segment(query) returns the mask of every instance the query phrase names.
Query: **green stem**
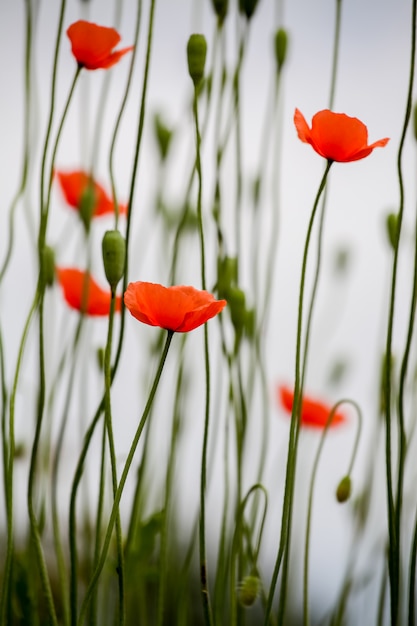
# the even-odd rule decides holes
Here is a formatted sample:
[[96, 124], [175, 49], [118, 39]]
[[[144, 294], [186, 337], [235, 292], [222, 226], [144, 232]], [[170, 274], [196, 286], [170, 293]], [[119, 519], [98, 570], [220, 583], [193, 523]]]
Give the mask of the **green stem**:
[[[110, 459], [112, 479], [113, 497], [115, 499], [118, 485], [117, 472], [117, 465], [114, 440], [112, 424], [111, 403], [111, 359], [112, 337], [116, 297], [114, 287], [112, 293], [108, 329], [108, 334], [105, 352], [104, 368], [105, 388], [104, 402], [105, 422], [109, 444]], [[123, 626], [125, 622], [124, 572], [124, 567], [121, 522], [119, 506], [116, 504], [116, 522], [115, 520], [116, 532], [117, 556], [118, 561], [117, 570], [119, 585], [119, 626]]]
[[330, 412], [320, 440], [313, 465], [310, 482], [307, 512], [307, 519], [305, 537], [304, 566], [303, 587], [303, 622], [304, 626], [309, 626], [310, 622], [309, 617], [309, 561], [312, 508], [315, 482], [319, 462], [325, 439], [337, 410], [341, 405], [346, 403], [350, 404], [355, 408], [358, 419], [358, 426], [348, 470], [346, 475], [350, 476], [356, 456], [362, 427], [362, 415], [359, 407], [353, 400], [345, 399], [336, 403], [332, 408]]
[[[313, 226], [320, 198], [323, 192], [332, 163], [332, 161], [328, 161], [314, 203], [308, 227], [304, 248], [300, 283], [296, 345], [295, 382], [294, 399], [291, 420], [288, 450], [285, 486], [280, 539], [276, 561], [270, 586], [264, 622], [265, 626], [269, 623], [274, 595], [282, 559], [284, 552], [289, 552], [289, 522], [292, 508], [297, 452], [297, 442], [301, 411], [301, 401], [303, 390], [301, 383], [302, 377], [300, 370], [301, 361], [302, 324], [305, 283], [309, 248]], [[280, 598], [280, 611], [278, 622], [283, 619], [283, 612], [285, 608], [285, 601], [287, 578], [287, 569], [283, 577]]]
[[[402, 158], [406, 134], [411, 114], [414, 77], [416, 46], [417, 14], [417, 2], [414, 0], [412, 5], [411, 36], [411, 53], [409, 79], [406, 108], [402, 132], [397, 157], [397, 169], [400, 199], [397, 221], [397, 238], [395, 242], [391, 286], [385, 356], [388, 365], [385, 369], [384, 393], [385, 398], [386, 438], [386, 464], [387, 486], [388, 525], [389, 535], [389, 570], [391, 601], [391, 626], [398, 626], [399, 616], [399, 605], [401, 558], [401, 519], [403, 480], [406, 446], [403, 407], [403, 389], [408, 360], [407, 348], [404, 355], [401, 371], [402, 382], [398, 400], [398, 442], [399, 466], [398, 470], [397, 493], [395, 498], [393, 484], [391, 428], [391, 396], [392, 386], [391, 375], [392, 343], [394, 324], [395, 303], [401, 230], [404, 210], [404, 186], [402, 168]], [[409, 328], [409, 337], [412, 332], [412, 324]]]
[[82, 604], [78, 621], [79, 626], [84, 623], [85, 616], [91, 595], [97, 583], [102, 570], [105, 564], [113, 530], [118, 512], [121, 498], [126, 481], [141, 434], [151, 409], [171, 342], [173, 335], [173, 331], [168, 331], [165, 345], [163, 350], [158, 368], [146, 405], [130, 448], [115, 496], [109, 521], [106, 534], [104, 540], [100, 558], [92, 577]]

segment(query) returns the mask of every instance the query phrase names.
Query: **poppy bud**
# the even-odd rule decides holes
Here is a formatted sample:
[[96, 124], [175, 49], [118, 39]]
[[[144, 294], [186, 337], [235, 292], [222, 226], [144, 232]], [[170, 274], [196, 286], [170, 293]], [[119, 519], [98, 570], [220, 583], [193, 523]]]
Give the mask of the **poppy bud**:
[[79, 213], [87, 232], [89, 230], [92, 216], [93, 216], [96, 205], [96, 195], [93, 184], [88, 184], [83, 191], [80, 199], [79, 206]]
[[105, 351], [103, 347], [99, 347], [97, 350], [96, 354], [97, 358], [97, 363], [100, 371], [104, 371], [104, 367]]
[[241, 333], [245, 326], [246, 318], [246, 314], [245, 293], [240, 289], [236, 287], [233, 287], [229, 290], [227, 298], [232, 321], [234, 327], [237, 334]]
[[45, 286], [51, 286], [54, 284], [55, 276], [55, 253], [53, 249], [49, 246], [45, 246], [42, 253], [43, 257], [43, 282]]
[[350, 497], [351, 493], [351, 481], [350, 476], [345, 476], [340, 481], [336, 491], [336, 498], [339, 503], [343, 503], [347, 501]]
[[161, 160], [165, 160], [167, 156], [172, 139], [173, 133], [162, 121], [159, 115], [155, 115], [154, 120], [154, 129], [157, 142], [160, 154]]
[[125, 240], [117, 229], [105, 232], [102, 242], [102, 247], [103, 261], [106, 277], [113, 291], [122, 277], [124, 272], [125, 262]]
[[237, 277], [237, 257], [226, 257], [218, 260], [218, 267], [217, 290], [219, 297], [227, 299], [230, 290], [232, 286], [236, 281]]
[[398, 240], [398, 216], [393, 213], [389, 213], [386, 218], [386, 229], [388, 238], [391, 245], [394, 250], [396, 248]]
[[286, 30], [281, 28], [276, 31], [274, 39], [275, 49], [275, 57], [278, 71], [281, 70], [285, 62], [287, 53], [288, 41], [288, 36]]
[[239, 587], [238, 597], [241, 605], [245, 607], [249, 607], [253, 605], [257, 598], [259, 594], [260, 588], [260, 581], [258, 577], [251, 575], [245, 577]]
[[414, 136], [417, 141], [417, 102], [414, 106], [413, 115], [413, 126]]
[[256, 315], [255, 308], [254, 310], [253, 308], [246, 311], [245, 322], [245, 332], [246, 336], [250, 339], [253, 339], [255, 335], [256, 325]]
[[212, 0], [213, 7], [216, 14], [218, 18], [218, 22], [220, 26], [222, 25], [227, 14], [228, 8], [228, 0]]
[[198, 34], [194, 34], [189, 37], [187, 48], [187, 52], [188, 68], [190, 76], [192, 79], [195, 87], [197, 87], [201, 81], [204, 75], [204, 70], [206, 58], [207, 46], [204, 35]]
[[257, 7], [258, 1], [259, 0], [239, 0], [239, 6], [240, 12], [245, 14], [248, 20], [250, 20], [254, 13]]

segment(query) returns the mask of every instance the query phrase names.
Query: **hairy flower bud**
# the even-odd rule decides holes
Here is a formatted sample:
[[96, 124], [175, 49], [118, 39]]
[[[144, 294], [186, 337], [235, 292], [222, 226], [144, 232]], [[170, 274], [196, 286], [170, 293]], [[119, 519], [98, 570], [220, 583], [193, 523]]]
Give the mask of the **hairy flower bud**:
[[285, 62], [287, 54], [288, 43], [288, 39], [287, 30], [281, 28], [276, 31], [274, 39], [275, 55], [277, 66], [278, 71], [281, 70]]
[[199, 85], [204, 75], [205, 62], [206, 60], [207, 46], [205, 37], [201, 34], [192, 34], [188, 40], [187, 49], [188, 68], [191, 79], [192, 78], [195, 88]]
[[350, 476], [345, 476], [340, 481], [336, 491], [336, 498], [339, 503], [343, 503], [347, 501], [350, 497], [351, 493], [351, 486], [352, 488]]
[[125, 240], [117, 229], [105, 232], [102, 242], [102, 247], [103, 261], [106, 277], [113, 291], [122, 277], [124, 272], [125, 262]]
[[260, 581], [258, 577], [251, 575], [245, 577], [241, 583], [239, 587], [238, 594], [240, 604], [245, 607], [249, 607], [253, 605], [257, 598], [259, 594], [260, 588]]

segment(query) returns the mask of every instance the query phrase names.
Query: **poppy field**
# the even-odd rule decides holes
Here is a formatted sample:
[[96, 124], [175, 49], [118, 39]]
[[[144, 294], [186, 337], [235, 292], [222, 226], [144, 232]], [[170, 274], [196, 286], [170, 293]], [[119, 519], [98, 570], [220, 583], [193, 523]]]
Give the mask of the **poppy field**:
[[23, 0], [0, 7], [2, 106], [0, 272], [1, 488], [0, 529], [0, 625], [239, 626], [415, 626], [417, 618], [417, 454], [416, 429], [417, 356], [415, 326], [417, 299], [417, 117], [416, 74], [417, 0], [318, 1], [250, 0]]

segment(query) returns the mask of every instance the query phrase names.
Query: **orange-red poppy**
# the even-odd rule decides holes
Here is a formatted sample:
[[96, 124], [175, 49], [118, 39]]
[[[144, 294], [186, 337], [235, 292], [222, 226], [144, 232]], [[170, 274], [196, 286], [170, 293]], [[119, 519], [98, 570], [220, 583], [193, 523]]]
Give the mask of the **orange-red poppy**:
[[349, 162], [359, 160], [367, 156], [377, 147], [384, 147], [390, 139], [385, 138], [368, 145], [368, 133], [366, 125], [356, 118], [350, 117], [342, 113], [335, 113], [329, 110], [320, 111], [313, 116], [311, 128], [310, 128], [301, 112], [295, 108], [294, 121], [298, 135], [301, 141], [310, 144], [317, 153], [330, 161], [343, 162]]
[[[75, 268], [57, 268], [57, 278], [63, 290], [64, 297], [68, 305], [72, 308], [82, 313], [92, 316], [108, 316], [110, 311], [111, 291], [102, 289], [91, 276], [92, 275]], [[121, 311], [121, 296], [116, 296], [115, 311]]]
[[71, 25], [67, 30], [67, 34], [70, 40], [73, 54], [79, 66], [89, 70], [106, 69], [116, 64], [124, 54], [132, 50], [135, 46], [131, 46], [118, 50], [114, 50], [115, 46], [120, 42], [121, 38], [118, 32], [113, 28], [105, 27], [83, 20], [79, 20]]
[[[302, 403], [301, 416], [301, 424], [306, 427], [321, 429], [325, 428], [332, 408], [321, 402], [304, 395]], [[286, 411], [291, 414], [293, 406], [294, 396], [293, 389], [284, 385], [278, 386], [278, 398], [281, 404]], [[337, 411], [334, 415], [329, 425], [330, 428], [334, 427], [346, 422], [346, 416], [341, 412]]]
[[213, 295], [206, 291], [198, 290], [191, 286], [177, 286], [165, 287], [159, 284], [138, 281], [129, 284], [124, 295], [124, 303], [134, 317], [143, 323], [160, 327], [173, 332], [188, 332], [205, 323], [220, 312], [226, 305], [226, 300], [216, 300]]
[[[66, 201], [70, 206], [78, 210], [80, 207], [84, 195], [90, 187], [93, 191], [94, 205], [92, 213], [92, 217], [98, 217], [109, 214], [114, 214], [115, 209], [113, 201], [107, 194], [104, 188], [94, 180], [85, 172], [81, 170], [76, 170], [69, 172], [57, 171], [55, 172]], [[119, 204], [119, 214], [127, 214], [127, 205]]]

